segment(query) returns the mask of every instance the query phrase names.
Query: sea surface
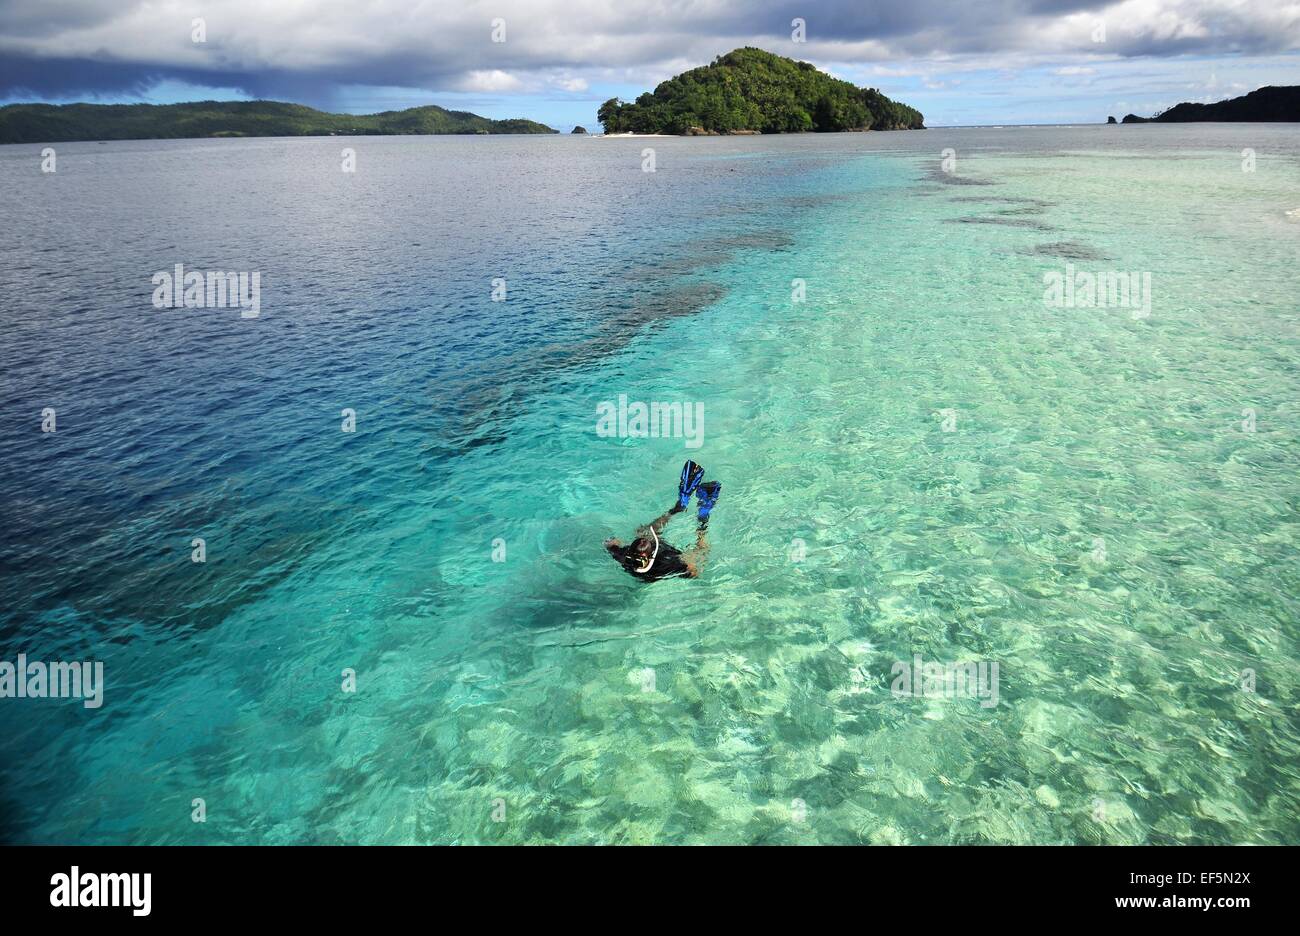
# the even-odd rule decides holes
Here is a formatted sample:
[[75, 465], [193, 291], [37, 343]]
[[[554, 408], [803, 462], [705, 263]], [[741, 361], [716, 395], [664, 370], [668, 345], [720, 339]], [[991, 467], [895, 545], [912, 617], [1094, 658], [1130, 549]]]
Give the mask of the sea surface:
[[[55, 173], [41, 172], [41, 146], [0, 146], [0, 426], [0, 661], [102, 661], [103, 706], [72, 699], [0, 698], [0, 841], [38, 843], [1300, 843], [1300, 126], [1187, 124], [979, 129], [738, 138], [380, 137], [57, 144]], [[601, 548], [669, 507], [685, 457], [723, 484], [703, 577], [645, 585], [622, 572]], [[189, 270], [259, 272], [260, 310], [154, 307], [152, 277], [181, 263]], [[703, 405], [701, 441], [598, 434], [597, 407], [620, 399]], [[898, 668], [922, 662], [997, 664], [997, 694], [895, 692]], [[1151, 285], [1145, 307], [1049, 302], [1051, 277], [1118, 272]], [[681, 517], [664, 538], [686, 548], [695, 523]]]

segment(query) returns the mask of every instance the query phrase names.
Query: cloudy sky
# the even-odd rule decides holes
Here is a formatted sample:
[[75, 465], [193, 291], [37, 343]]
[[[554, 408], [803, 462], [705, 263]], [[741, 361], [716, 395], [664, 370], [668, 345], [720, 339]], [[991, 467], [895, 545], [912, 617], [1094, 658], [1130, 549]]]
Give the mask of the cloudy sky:
[[[45, 0], [0, 0], [0, 103], [23, 101], [171, 102], [188, 100], [270, 98], [356, 114], [433, 103], [495, 117], [529, 117], [566, 130], [576, 123], [596, 128], [595, 109], [608, 97], [632, 98], [670, 76], [738, 46], [751, 45], [812, 62], [838, 77], [875, 87], [924, 111], [929, 125], [1093, 122], [1131, 112], [1147, 115], [1183, 100], [1215, 101], [1270, 84], [1300, 84], [1300, 0], [650, 0]], [[805, 42], [792, 40], [793, 19], [805, 21]], [[194, 42], [194, 19], [204, 20], [206, 41]], [[504, 41], [493, 41], [493, 22], [504, 21]]]

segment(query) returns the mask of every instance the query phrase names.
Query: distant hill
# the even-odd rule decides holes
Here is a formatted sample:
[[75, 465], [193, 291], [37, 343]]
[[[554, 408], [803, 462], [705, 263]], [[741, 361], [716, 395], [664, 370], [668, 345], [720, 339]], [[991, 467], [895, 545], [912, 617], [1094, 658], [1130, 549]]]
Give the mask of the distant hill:
[[892, 100], [874, 89], [863, 89], [818, 70], [812, 65], [748, 46], [718, 57], [712, 64], [690, 70], [658, 85], [653, 93], [645, 92], [630, 104], [611, 98], [597, 111], [606, 133], [726, 134], [730, 133], [924, 129], [921, 112]]
[[207, 101], [167, 105], [17, 104], [0, 107], [0, 143], [20, 143], [241, 136], [253, 137], [284, 136], [445, 134], [557, 133], [552, 128], [529, 120], [493, 120], [463, 111], [450, 111], [434, 105], [368, 115], [333, 114], [294, 104], [270, 101], [232, 102]]
[[1214, 103], [1180, 103], [1151, 118], [1144, 118], [1131, 114], [1124, 117], [1122, 123], [1159, 122], [1300, 122], [1300, 86], [1267, 86], [1239, 97]]

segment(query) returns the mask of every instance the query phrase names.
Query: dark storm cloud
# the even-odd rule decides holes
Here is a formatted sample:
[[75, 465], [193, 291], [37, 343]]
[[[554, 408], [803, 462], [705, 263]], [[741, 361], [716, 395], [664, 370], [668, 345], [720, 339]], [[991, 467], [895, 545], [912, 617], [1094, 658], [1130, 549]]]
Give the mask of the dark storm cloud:
[[235, 88], [259, 98], [289, 99], [325, 107], [334, 99], [336, 85], [331, 78], [274, 71], [248, 72], [233, 71], [214, 74], [209, 71], [153, 65], [91, 61], [80, 59], [33, 59], [7, 58], [0, 61], [0, 97], [29, 97], [58, 100], [92, 95], [109, 97], [142, 95], [163, 80], [179, 81], [198, 86]]
[[[795, 0], [666, 0], [649, 6], [605, 0], [500, 0], [487, 4], [412, 3], [408, 0], [323, 0], [290, 6], [261, 0], [198, 0], [162, 5], [141, 0], [0, 0], [0, 95], [30, 94], [49, 97], [137, 92], [163, 79], [240, 90], [257, 97], [286, 97], [324, 106], [345, 85], [416, 87], [432, 90], [515, 91], [524, 83], [580, 74], [633, 84], [688, 64], [701, 64], [736, 45], [753, 44], [818, 62], [873, 63], [912, 58], [1001, 57], [1007, 65], [1027, 55], [1166, 56], [1189, 53], [1275, 53], [1300, 48], [1300, 16], [1271, 0], [1136, 0], [1108, 4], [1099, 0]], [[190, 19], [204, 16], [209, 36], [203, 45], [190, 41]], [[791, 22], [797, 16], [807, 21], [807, 43], [790, 42]], [[499, 15], [507, 21], [507, 42], [490, 41], [491, 20]], [[1107, 41], [1095, 44], [1089, 34], [1104, 21]]]

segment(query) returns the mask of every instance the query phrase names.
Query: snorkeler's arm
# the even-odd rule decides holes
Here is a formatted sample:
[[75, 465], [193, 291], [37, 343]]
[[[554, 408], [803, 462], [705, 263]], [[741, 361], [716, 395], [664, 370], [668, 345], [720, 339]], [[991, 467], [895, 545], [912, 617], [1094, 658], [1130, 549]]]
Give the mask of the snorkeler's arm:
[[673, 516], [684, 510], [675, 504], [669, 510], [638, 530], [639, 535], [643, 531], [647, 531], [653, 529], [656, 535], [661, 534], [669, 521]]

